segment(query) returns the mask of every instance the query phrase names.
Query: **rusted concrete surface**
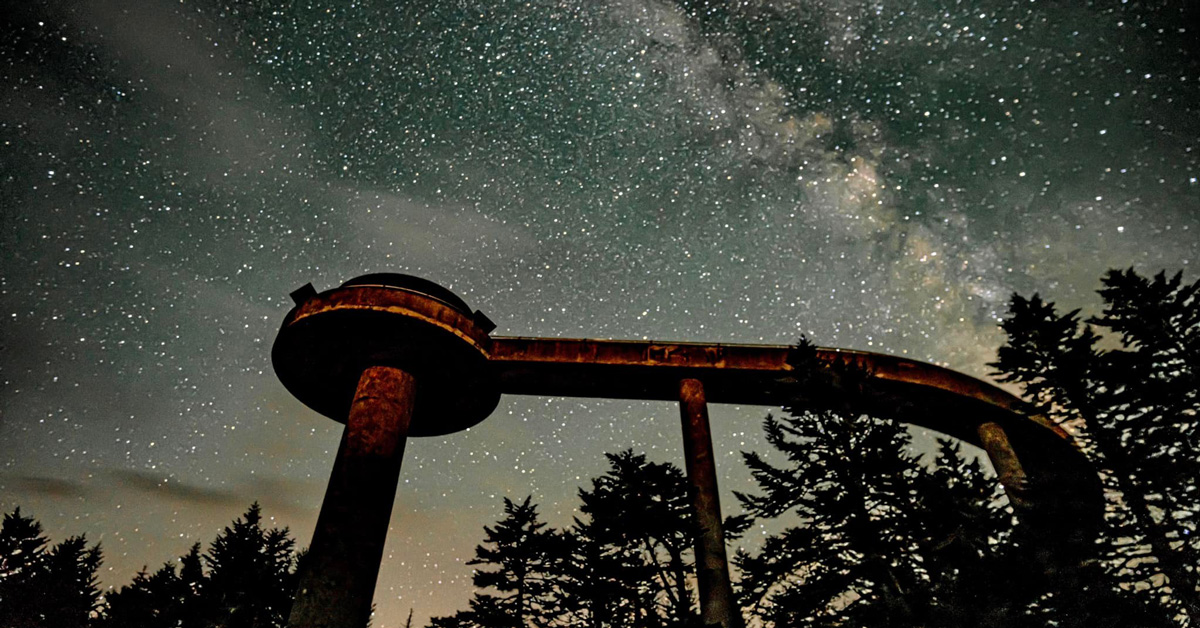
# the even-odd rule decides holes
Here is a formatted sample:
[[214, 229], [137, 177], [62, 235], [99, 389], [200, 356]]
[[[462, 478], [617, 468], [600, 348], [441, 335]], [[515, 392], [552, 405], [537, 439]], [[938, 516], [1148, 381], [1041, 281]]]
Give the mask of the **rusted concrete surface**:
[[[291, 626], [340, 628], [361, 627], [366, 622], [394, 496], [406, 436], [442, 435], [465, 429], [487, 418], [503, 394], [674, 400], [680, 401], [687, 468], [699, 527], [696, 551], [703, 620], [729, 628], [741, 628], [729, 583], [706, 402], [774, 406], [792, 403], [805, 373], [793, 369], [794, 347], [780, 346], [508, 337], [490, 337], [494, 324], [451, 292], [422, 278], [382, 273], [361, 277], [321, 294], [308, 286], [292, 294], [298, 304], [286, 317], [271, 354], [280, 381], [305, 405], [347, 425], [292, 614]], [[1028, 550], [1051, 572], [1055, 563], [1069, 563], [1088, 547], [1102, 518], [1102, 491], [1096, 474], [1069, 436], [1040, 416], [1029, 414], [1020, 400], [993, 385], [938, 366], [893, 356], [836, 349], [817, 349], [820, 364], [850, 363], [868, 373], [866, 385], [825, 378], [848, 409], [923, 426], [985, 448], [1020, 516]]]
[[1019, 511], [1026, 511], [1031, 505], [1029, 501], [1029, 480], [1014, 449], [1003, 427], [994, 422], [980, 423], [977, 429], [982, 447], [986, 452], [1011, 503]]
[[[486, 345], [493, 374], [502, 393], [514, 394], [667, 400], [675, 400], [679, 380], [692, 377], [704, 381], [707, 400], [711, 403], [776, 406], [789, 402], [795, 394], [796, 374], [789, 360], [794, 349], [790, 346], [686, 343], [643, 341], [509, 337], [492, 337]], [[1075, 451], [1069, 436], [1040, 416], [1027, 414], [1020, 399], [991, 384], [940, 366], [894, 356], [831, 348], [817, 348], [817, 357], [826, 362], [843, 361], [869, 371], [876, 399], [862, 399], [864, 406], [883, 404], [889, 418], [921, 425], [981, 446], [977, 425], [991, 421], [1012, 433], [1032, 430], [1065, 452]], [[1086, 462], [1068, 453], [1075, 462]]]
[[488, 337], [476, 316], [466, 314], [463, 306], [408, 290], [369, 284], [354, 284], [308, 297], [287, 315], [272, 350], [272, 363], [281, 382], [301, 402], [325, 416], [344, 423], [361, 371], [372, 366], [390, 366], [407, 371], [419, 380], [422, 393], [415, 406], [410, 436], [434, 436], [456, 432], [478, 423], [491, 413], [500, 398], [488, 368]]
[[706, 626], [719, 626], [723, 628], [742, 628], [743, 624], [741, 614], [733, 594], [725, 546], [715, 461], [703, 382], [688, 378], [679, 383], [680, 412], [683, 431], [684, 454], [695, 527], [695, 559], [702, 623]]
[[[789, 360], [793, 347], [778, 345], [709, 344], [644, 341], [513, 337], [492, 337], [488, 346], [491, 361], [496, 367], [504, 392], [515, 394], [557, 394], [558, 389], [579, 396], [673, 400], [679, 373], [688, 371], [717, 377], [715, 381], [706, 381], [709, 402], [763, 405], [779, 405], [788, 399], [791, 367]], [[817, 349], [821, 359], [847, 361], [868, 369], [876, 380], [946, 391], [1012, 410], [1020, 406], [1020, 401], [1000, 388], [943, 367], [889, 355], [830, 348]], [[648, 376], [648, 380], [630, 375], [636, 372]]]
[[350, 408], [346, 427], [299, 583], [288, 625], [292, 628], [361, 628], [367, 624], [390, 519], [411, 415], [416, 397], [416, 379], [403, 370], [387, 367], [370, 367], [363, 372]]
[[[920, 426], [969, 442], [986, 450], [1013, 504], [1020, 510], [1022, 526], [1031, 531], [1028, 544], [1045, 544], [1033, 550], [1048, 561], [1069, 561], [1089, 547], [1102, 521], [1103, 498], [1098, 476], [1070, 436], [1041, 417], [1027, 412], [1024, 402], [996, 386], [940, 366], [894, 356], [820, 347], [816, 356], [825, 363], [845, 362], [868, 372], [867, 392], [856, 391], [846, 394], [853, 410]], [[795, 397], [799, 375], [790, 362], [795, 348], [784, 346], [512, 337], [492, 337], [488, 348], [490, 365], [501, 393], [512, 394], [675, 400], [681, 379], [701, 380], [709, 403], [777, 406], [788, 403]]]

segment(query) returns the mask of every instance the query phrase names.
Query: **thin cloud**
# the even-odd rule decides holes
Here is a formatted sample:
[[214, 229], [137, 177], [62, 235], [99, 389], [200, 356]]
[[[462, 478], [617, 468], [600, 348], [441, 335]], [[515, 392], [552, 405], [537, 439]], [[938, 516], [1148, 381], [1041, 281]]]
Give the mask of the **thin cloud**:
[[0, 485], [14, 493], [30, 493], [48, 496], [55, 498], [73, 498], [82, 497], [87, 495], [86, 486], [78, 481], [46, 476], [24, 475], [6, 475], [0, 477]]
[[122, 469], [109, 471], [108, 475], [117, 486], [165, 499], [215, 506], [240, 506], [246, 497], [233, 490], [212, 488], [188, 483], [139, 470]]

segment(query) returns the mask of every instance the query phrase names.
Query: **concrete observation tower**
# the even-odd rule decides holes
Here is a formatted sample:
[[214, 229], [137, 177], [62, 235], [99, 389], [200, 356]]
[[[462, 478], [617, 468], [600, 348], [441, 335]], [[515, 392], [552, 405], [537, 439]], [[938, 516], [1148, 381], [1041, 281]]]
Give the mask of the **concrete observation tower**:
[[[272, 350], [273, 365], [283, 385], [309, 408], [346, 425], [289, 620], [292, 628], [361, 628], [368, 620], [407, 437], [444, 435], [471, 427], [488, 417], [503, 394], [592, 397], [679, 401], [685, 460], [697, 530], [695, 548], [701, 618], [706, 625], [743, 628], [730, 584], [706, 403], [779, 406], [794, 399], [799, 375], [790, 360], [793, 348], [777, 346], [489, 336], [496, 325], [446, 288], [418, 276], [370, 273], [318, 294], [309, 284], [291, 294], [296, 306], [287, 314]], [[1040, 417], [1024, 414], [1020, 400], [993, 385], [941, 367], [886, 355], [835, 349], [818, 349], [818, 358], [828, 364], [853, 364], [870, 374], [871, 394], [848, 394], [853, 409], [929, 428], [984, 448], [1023, 525], [1037, 530], [1039, 562], [1069, 562], [1074, 551], [1088, 542], [1103, 513], [1098, 477], [1067, 435]]]

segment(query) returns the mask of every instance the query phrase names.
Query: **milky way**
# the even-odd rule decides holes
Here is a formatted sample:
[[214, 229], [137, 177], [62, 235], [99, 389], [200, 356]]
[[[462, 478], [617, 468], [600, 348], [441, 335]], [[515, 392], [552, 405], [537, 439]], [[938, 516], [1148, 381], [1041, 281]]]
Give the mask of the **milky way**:
[[[368, 271], [406, 272], [445, 284], [499, 323], [496, 334], [787, 343], [806, 333], [818, 343], [908, 355], [984, 376], [1000, 340], [996, 324], [1012, 291], [1040, 292], [1068, 307], [1088, 306], [1104, 269], [1193, 269], [1200, 249], [1200, 68], [1187, 3], [1100, 2], [666, 1], [194, 2], [31, 2], [8, 10], [0, 49], [0, 504], [38, 517], [55, 539], [84, 531], [106, 549], [104, 584], [118, 585], [212, 536], [253, 501], [308, 542], [340, 429], [293, 400], [274, 378], [268, 351], [295, 288], [309, 281], [321, 290]], [[465, 433], [410, 442], [377, 597], [379, 626], [397, 627], [412, 607], [418, 620], [462, 607], [470, 591], [469, 557], [484, 524], [498, 517], [501, 497], [532, 494], [552, 524], [569, 524], [577, 486], [605, 469], [602, 453], [632, 447], [656, 460], [680, 460], [677, 410], [672, 405], [507, 397], [491, 419]], [[760, 448], [761, 408], [714, 407], [713, 421], [725, 491], [749, 485], [737, 451]]]

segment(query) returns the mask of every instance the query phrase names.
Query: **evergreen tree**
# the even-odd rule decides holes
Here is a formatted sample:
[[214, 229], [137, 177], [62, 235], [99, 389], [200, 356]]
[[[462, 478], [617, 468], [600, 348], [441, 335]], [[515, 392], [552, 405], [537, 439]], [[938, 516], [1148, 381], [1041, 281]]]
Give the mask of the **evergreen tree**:
[[475, 572], [474, 583], [498, 593], [476, 593], [468, 608], [448, 617], [433, 618], [432, 628], [498, 628], [516, 626], [577, 626], [583, 628], [676, 628], [693, 624], [696, 618], [690, 581], [692, 577], [690, 511], [684, 474], [674, 465], [648, 462], [645, 456], [626, 451], [606, 455], [610, 468], [579, 492], [583, 517], [577, 518], [570, 529], [561, 533], [545, 528], [529, 498], [520, 504], [505, 499], [505, 517], [494, 526], [485, 527], [485, 542], [476, 548], [476, 556], [469, 564], [494, 566]]
[[169, 562], [151, 574], [144, 569], [134, 577], [133, 582], [101, 600], [96, 575], [103, 559], [98, 545], [88, 546], [83, 536], [72, 537], [50, 548], [39, 523], [17, 510], [5, 516], [0, 531], [0, 626], [7, 628], [229, 628], [269, 628], [285, 626], [295, 585], [293, 543], [286, 529], [264, 529], [261, 524], [261, 510], [256, 502], [213, 542], [208, 553], [201, 555], [198, 542], [179, 561], [179, 568]]
[[487, 625], [493, 625], [491, 617], [514, 626], [543, 625], [553, 604], [551, 597], [553, 590], [551, 562], [553, 558], [548, 550], [554, 533], [544, 529], [547, 525], [541, 521], [530, 495], [519, 505], [504, 498], [504, 518], [492, 527], [485, 527], [485, 539], [483, 544], [476, 546], [475, 555], [467, 564], [494, 566], [495, 570], [477, 569], [472, 580], [477, 587], [494, 589], [504, 595], [494, 598], [494, 602], [485, 600], [474, 608], [476, 615], [488, 619]]
[[618, 625], [639, 626], [657, 626], [687, 623], [696, 615], [689, 577], [693, 575], [691, 511], [686, 480], [681, 470], [673, 464], [648, 462], [645, 456], [628, 450], [615, 454], [605, 454], [611, 467], [605, 474], [593, 480], [591, 490], [580, 489], [581, 512], [590, 517], [587, 523], [576, 522], [575, 533], [598, 544], [593, 551], [603, 560], [588, 566], [589, 574], [602, 585], [591, 590], [609, 595], [603, 614], [611, 616], [610, 622], [622, 618]]
[[[295, 558], [293, 554], [294, 543], [287, 528], [263, 529], [261, 507], [255, 501], [242, 518], [238, 518], [213, 541], [203, 558], [208, 568], [208, 578], [201, 581], [201, 595], [209, 624], [230, 628], [264, 628], [285, 626], [295, 588]], [[185, 571], [193, 570], [185, 563]]]
[[269, 628], [285, 626], [294, 591], [297, 558], [293, 553], [294, 544], [287, 529], [263, 528], [261, 507], [255, 502], [241, 518], [236, 519], [220, 533], [203, 555], [199, 542], [178, 559], [178, 566], [169, 562], [151, 574], [144, 569], [134, 577], [133, 582], [107, 596], [107, 609], [98, 625], [102, 628]]
[[861, 625], [920, 625], [927, 614], [922, 602], [930, 597], [927, 572], [912, 551], [917, 541], [912, 531], [910, 494], [915, 491], [918, 462], [906, 451], [907, 433], [890, 423], [865, 416], [847, 417], [829, 411], [778, 418], [769, 415], [764, 424], [767, 442], [785, 454], [791, 465], [776, 468], [755, 452], [743, 455], [763, 495], [737, 494], [748, 513], [755, 518], [775, 518], [792, 511], [801, 524], [767, 539], [757, 556], [739, 551], [734, 560], [742, 572], [742, 590], [753, 615], [776, 626], [823, 625], [836, 617]]
[[579, 489], [583, 515], [563, 536], [567, 550], [560, 564], [560, 585], [570, 625], [591, 627], [626, 626], [633, 628], [683, 625], [696, 617], [689, 579], [693, 569], [690, 554], [692, 539], [686, 482], [681, 471], [672, 464], [648, 463], [645, 456], [626, 451], [616, 454], [606, 454], [610, 467], [604, 475], [592, 480], [590, 489]]
[[958, 440], [938, 439], [938, 452], [932, 467], [919, 474], [918, 491], [911, 497], [924, 534], [918, 535], [918, 552], [930, 576], [931, 604], [930, 626], [990, 626], [998, 628], [1023, 624], [1029, 599], [1036, 594], [1024, 580], [1022, 548], [1014, 542], [1013, 517], [996, 476], [984, 466], [981, 458], [965, 454]]
[[134, 576], [132, 583], [106, 596], [107, 606], [105, 618], [102, 624], [105, 628], [170, 628], [178, 625], [181, 619], [178, 609], [179, 603], [177, 596], [179, 588], [179, 577], [173, 564], [167, 563], [150, 575], [144, 568]]
[[198, 542], [181, 558], [178, 573], [174, 564], [168, 563], [150, 575], [144, 569], [135, 575], [132, 583], [108, 595], [106, 612], [101, 627], [106, 628], [200, 628], [204, 627], [201, 591], [205, 578], [202, 569]]
[[84, 536], [71, 537], [47, 550], [47, 541], [41, 533], [41, 525], [31, 518], [22, 517], [18, 509], [5, 517], [0, 533], [0, 625], [13, 628], [82, 628], [89, 625], [100, 606], [96, 575], [102, 561], [99, 545], [88, 547]]
[[[1021, 384], [1033, 406], [1047, 416], [1078, 431], [1089, 456], [1098, 464], [1108, 497], [1106, 527], [1098, 553], [1104, 577], [1090, 576], [1086, 588], [1095, 599], [1090, 608], [1116, 603], [1130, 614], [1152, 618], [1180, 612], [1195, 621], [1198, 609], [1196, 570], [1200, 555], [1195, 533], [1197, 502], [1197, 390], [1200, 367], [1200, 313], [1197, 309], [1198, 284], [1184, 285], [1179, 274], [1169, 279], [1162, 273], [1149, 280], [1132, 271], [1110, 271], [1103, 280], [1104, 314], [1088, 322], [1097, 329], [1114, 333], [1122, 348], [1101, 350], [1099, 333], [1083, 324], [1077, 310], [1061, 314], [1037, 295], [1027, 299], [1014, 294], [1008, 318], [1001, 324], [1009, 336], [994, 365], [1004, 381]], [[1131, 600], [1129, 591], [1142, 595], [1142, 601]]]
[[[203, 615], [201, 610], [204, 603], [205, 585], [208, 576], [204, 573], [202, 557], [200, 553], [201, 544], [197, 542], [190, 548], [188, 553], [179, 558], [180, 563], [177, 593], [182, 617], [178, 628], [199, 628], [203, 625], [199, 620]], [[293, 577], [295, 572], [288, 576]]]
[[36, 581], [44, 569], [44, 553], [48, 541], [42, 533], [42, 526], [31, 517], [24, 517], [19, 508], [5, 515], [0, 531], [0, 626], [22, 627], [35, 625], [33, 618], [36, 612], [34, 605], [36, 597]]
[[44, 625], [59, 628], [83, 628], [90, 625], [92, 614], [99, 609], [100, 592], [98, 588], [96, 574], [102, 562], [99, 544], [88, 547], [84, 536], [74, 536], [56, 545], [46, 555], [46, 568], [43, 576], [36, 581], [42, 601]]
[[1121, 429], [1122, 443], [1128, 449], [1135, 466], [1134, 473], [1147, 505], [1131, 501], [1149, 512], [1152, 527], [1148, 536], [1174, 598], [1195, 622], [1200, 620], [1200, 595], [1197, 590], [1197, 570], [1200, 566], [1200, 536], [1197, 527], [1200, 516], [1200, 297], [1200, 281], [1185, 286], [1180, 272], [1168, 279], [1162, 271], [1151, 279], [1142, 277], [1131, 270], [1109, 272], [1103, 279], [1104, 312], [1092, 322], [1119, 335], [1123, 350], [1105, 352], [1104, 385], [1111, 390], [1107, 412]]
[[[1129, 472], [1134, 461], [1121, 446], [1119, 437], [1103, 410], [1107, 390], [1098, 384], [1102, 367], [1098, 336], [1092, 328], [1083, 326], [1077, 310], [1061, 314], [1037, 295], [1027, 299], [1015, 294], [1010, 301], [1009, 316], [1001, 324], [1009, 339], [998, 351], [996, 366], [1001, 381], [1021, 384], [1032, 410], [1073, 431], [1088, 457], [1096, 464], [1107, 496], [1112, 496], [1106, 505], [1104, 528], [1093, 558], [1098, 565], [1085, 565], [1041, 582], [1044, 592], [1034, 607], [1038, 615], [1068, 626], [1087, 626], [1088, 609], [1116, 606], [1137, 606], [1137, 600], [1125, 599], [1139, 591], [1138, 582], [1152, 582], [1157, 569], [1147, 560], [1144, 519], [1124, 505], [1120, 495], [1134, 490]], [[1155, 604], [1149, 594], [1142, 603]]]
[[[978, 463], [966, 459], [957, 447], [944, 442], [933, 472], [909, 449], [910, 437], [903, 427], [890, 421], [848, 411], [849, 398], [870, 398], [866, 374], [844, 363], [819, 362], [814, 347], [803, 339], [792, 359], [797, 372], [798, 396], [781, 419], [769, 414], [764, 423], [767, 442], [787, 459], [787, 466], [775, 466], [759, 453], [742, 453], [761, 494], [737, 494], [750, 518], [766, 519], [791, 514], [799, 524], [767, 538], [758, 553], [739, 551], [733, 560], [742, 572], [741, 592], [744, 605], [753, 617], [767, 626], [856, 626], [1010, 625], [1014, 612], [973, 594], [985, 574], [1002, 567], [997, 549], [1011, 524], [1011, 516], [997, 504], [998, 484]], [[735, 523], [735, 528], [745, 528], [745, 520]]]
[[549, 626], [559, 612], [560, 595], [554, 574], [561, 570], [554, 564], [563, 554], [561, 539], [541, 521], [530, 496], [518, 504], [504, 497], [504, 517], [493, 526], [486, 526], [484, 543], [475, 547], [475, 557], [466, 564], [490, 566], [494, 569], [477, 569], [472, 577], [475, 586], [495, 590], [501, 595], [477, 593], [470, 602], [470, 609], [448, 617], [433, 618], [430, 625], [437, 628], [522, 628], [526, 626]]
[[568, 625], [590, 628], [605, 628], [615, 626], [628, 626], [636, 628], [645, 624], [636, 609], [652, 607], [652, 598], [640, 584], [651, 578], [640, 558], [625, 549], [607, 544], [601, 539], [602, 533], [592, 522], [576, 519], [572, 528], [563, 534], [563, 544], [567, 549], [563, 558], [558, 564], [562, 598], [561, 604]]

